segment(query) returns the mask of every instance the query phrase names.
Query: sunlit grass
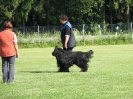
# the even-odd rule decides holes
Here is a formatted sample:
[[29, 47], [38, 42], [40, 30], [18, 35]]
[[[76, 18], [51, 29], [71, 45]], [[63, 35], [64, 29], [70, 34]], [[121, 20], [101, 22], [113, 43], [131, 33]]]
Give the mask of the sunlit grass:
[[[56, 61], [55, 57], [52, 56], [51, 52], [53, 51], [54, 47], [44, 48], [37, 48], [19, 49], [19, 51], [20, 55], [18, 59], [16, 59], [15, 70], [15, 77], [14, 84], [3, 84], [1, 79], [1, 81], [0, 86], [0, 99], [133, 99], [133, 66], [132, 68], [133, 60], [133, 45], [107, 45], [105, 46], [84, 46], [76, 47], [75, 46], [74, 51], [87, 51], [91, 49], [94, 51], [94, 56], [89, 64], [89, 67], [88, 72], [80, 72], [80, 69], [76, 66], [71, 67], [69, 73], [59, 73], [57, 72]], [[2, 79], [2, 74], [1, 72], [0, 76]]]

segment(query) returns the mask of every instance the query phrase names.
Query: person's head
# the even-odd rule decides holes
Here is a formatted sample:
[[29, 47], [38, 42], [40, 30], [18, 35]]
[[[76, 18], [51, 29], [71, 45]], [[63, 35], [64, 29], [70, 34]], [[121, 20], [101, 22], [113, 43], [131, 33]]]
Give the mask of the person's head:
[[61, 14], [59, 17], [60, 22], [61, 24], [65, 24], [68, 20], [68, 18], [65, 14]]
[[6, 28], [11, 29], [13, 27], [12, 23], [8, 20], [7, 19], [4, 23], [4, 26], [3, 24], [4, 30]]

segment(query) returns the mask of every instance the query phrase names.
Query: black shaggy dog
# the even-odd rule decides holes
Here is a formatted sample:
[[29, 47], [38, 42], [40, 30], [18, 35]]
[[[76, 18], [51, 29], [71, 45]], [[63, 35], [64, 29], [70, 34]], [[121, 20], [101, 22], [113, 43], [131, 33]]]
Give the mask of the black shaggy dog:
[[87, 52], [79, 52], [81, 51], [76, 52], [72, 52], [64, 51], [63, 49], [59, 48], [58, 49], [57, 45], [52, 53], [52, 55], [56, 57], [57, 63], [58, 68], [59, 68], [58, 72], [69, 72], [69, 67], [70, 67], [74, 64], [78, 66], [78, 67], [82, 69], [81, 70], [82, 72], [86, 72], [88, 70], [88, 66], [87, 62], [88, 63], [90, 58], [92, 58], [93, 51], [91, 50], [90, 50]]

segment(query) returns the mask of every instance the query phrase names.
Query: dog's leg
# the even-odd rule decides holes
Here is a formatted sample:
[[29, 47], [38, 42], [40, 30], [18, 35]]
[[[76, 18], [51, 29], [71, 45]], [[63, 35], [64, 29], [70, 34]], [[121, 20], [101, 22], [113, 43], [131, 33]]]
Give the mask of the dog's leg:
[[63, 72], [64, 70], [63, 66], [58, 66], [59, 69], [58, 72]]
[[58, 72], [62, 72], [64, 70], [61, 68], [59, 68]]
[[63, 68], [63, 72], [69, 72], [69, 67], [66, 65], [64, 65]]
[[63, 66], [58, 60], [57, 62], [58, 72], [63, 72]]
[[84, 64], [81, 69], [82, 72], [87, 72], [88, 68], [88, 64]]
[[87, 72], [88, 68], [88, 64], [84, 62], [79, 62], [75, 64], [80, 68], [81, 68], [81, 72]]
[[67, 66], [59, 65], [58, 66], [59, 69], [58, 72], [69, 72], [69, 68]]

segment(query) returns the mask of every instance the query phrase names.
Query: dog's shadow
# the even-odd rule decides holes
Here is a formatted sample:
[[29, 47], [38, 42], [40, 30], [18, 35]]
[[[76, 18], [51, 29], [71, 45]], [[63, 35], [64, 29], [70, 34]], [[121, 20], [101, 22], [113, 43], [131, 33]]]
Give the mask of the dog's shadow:
[[21, 72], [34, 73], [59, 73], [56, 71], [19, 71]]

